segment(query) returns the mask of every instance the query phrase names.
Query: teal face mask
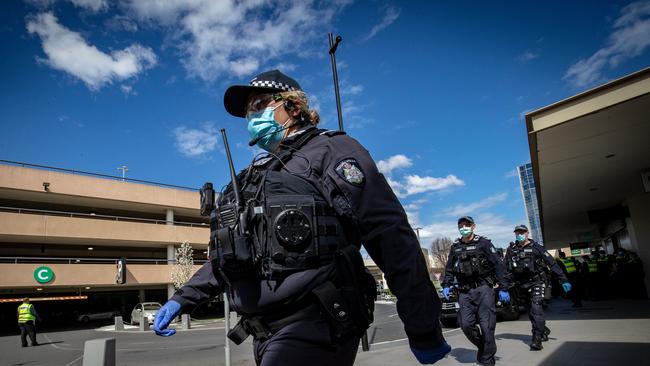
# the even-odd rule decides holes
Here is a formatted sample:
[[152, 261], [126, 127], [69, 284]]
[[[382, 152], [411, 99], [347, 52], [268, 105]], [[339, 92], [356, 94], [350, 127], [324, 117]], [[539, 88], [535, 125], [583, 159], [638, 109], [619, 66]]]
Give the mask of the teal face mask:
[[248, 113], [246, 117], [249, 125], [247, 127], [251, 140], [257, 140], [257, 145], [261, 148], [269, 152], [274, 151], [278, 146], [284, 136], [285, 128], [278, 124], [274, 117], [275, 110], [283, 104], [276, 105], [278, 106], [265, 108], [263, 111], [252, 113]]
[[472, 232], [472, 228], [470, 227], [462, 226], [464, 227], [459, 228], [459, 231], [462, 237], [466, 237], [470, 236]]
[[520, 242], [524, 242], [526, 238], [524, 234], [516, 234], [516, 241]]

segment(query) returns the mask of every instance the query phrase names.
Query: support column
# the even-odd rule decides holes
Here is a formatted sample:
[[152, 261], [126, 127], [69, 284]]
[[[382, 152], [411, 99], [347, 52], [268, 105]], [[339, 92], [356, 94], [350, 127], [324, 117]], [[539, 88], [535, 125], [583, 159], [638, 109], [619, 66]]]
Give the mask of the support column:
[[[175, 257], [175, 248], [173, 244], [169, 244], [168, 246], [167, 244], [167, 263], [171, 265], [175, 263], [176, 258]], [[168, 293], [167, 297], [170, 298], [172, 297], [175, 291], [174, 285], [172, 283], [168, 283], [167, 286], [167, 293]]]
[[139, 289], [139, 293], [138, 298], [139, 296], [139, 302], [145, 302], [145, 289]]
[[171, 209], [167, 209], [166, 212], [166, 223], [169, 225], [173, 225], [174, 221], [174, 211]]

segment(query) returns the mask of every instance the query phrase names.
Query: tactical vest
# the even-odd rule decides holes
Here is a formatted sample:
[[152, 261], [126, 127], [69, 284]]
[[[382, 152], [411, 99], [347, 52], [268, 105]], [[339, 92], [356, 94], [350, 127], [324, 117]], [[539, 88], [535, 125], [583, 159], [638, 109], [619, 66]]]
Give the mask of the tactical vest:
[[597, 271], [597, 262], [593, 261], [594, 260], [590, 260], [586, 263], [588, 263], [588, 267], [589, 273], [596, 273]]
[[560, 258], [561, 263], [562, 262], [567, 273], [568, 274], [570, 274], [576, 272], [576, 269], [575, 264], [573, 260], [568, 258]]
[[540, 262], [540, 260], [537, 256], [532, 245], [524, 247], [522, 247], [515, 245], [511, 246], [510, 270], [516, 277], [531, 277], [538, 274], [544, 268]]
[[[228, 282], [240, 278], [254, 276], [271, 279], [281, 279], [293, 273], [323, 266], [332, 262], [334, 253], [349, 243], [336, 213], [328, 204], [319, 189], [303, 177], [281, 169], [290, 158], [292, 149], [289, 153], [257, 162], [238, 175], [242, 203], [237, 207], [232, 185], [228, 186], [223, 194], [218, 198], [216, 207], [211, 216], [211, 251], [210, 256], [214, 273]], [[310, 130], [291, 147], [298, 149], [322, 130]]]
[[460, 243], [454, 245], [453, 249], [455, 260], [453, 268], [454, 273], [460, 282], [469, 281], [475, 281], [479, 279], [492, 274], [492, 269], [490, 264], [484, 253], [478, 250], [478, 242], [473, 242], [468, 244]]
[[21, 304], [18, 308], [18, 322], [21, 323], [25, 323], [29, 321], [34, 321], [36, 320], [35, 316], [31, 313], [32, 304]]

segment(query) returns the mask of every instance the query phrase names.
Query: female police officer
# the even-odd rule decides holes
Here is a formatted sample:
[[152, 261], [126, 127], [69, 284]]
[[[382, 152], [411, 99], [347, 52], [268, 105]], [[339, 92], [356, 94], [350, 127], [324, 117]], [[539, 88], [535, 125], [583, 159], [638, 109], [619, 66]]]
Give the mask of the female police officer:
[[399, 202], [367, 151], [355, 140], [338, 131], [334, 132], [316, 129], [319, 114], [309, 109], [308, 100], [297, 82], [276, 70], [257, 75], [248, 85], [230, 86], [224, 96], [225, 109], [232, 115], [246, 118], [252, 142], [270, 153], [254, 162], [238, 176], [241, 205], [236, 202], [232, 181], [218, 201], [211, 238], [211, 259], [158, 312], [154, 324], [156, 334], [166, 336], [174, 334], [174, 329], [166, 329], [171, 320], [183, 310], [188, 310], [215, 294], [226, 291], [233, 307], [243, 318], [228, 337], [238, 342], [253, 334], [255, 359], [258, 365], [350, 365], [354, 362], [361, 332], [366, 329], [372, 316], [372, 302], [360, 305], [359, 294], [364, 292], [363, 267], [358, 251], [361, 243], [386, 276], [389, 286], [398, 299], [397, 310], [404, 323], [412, 352], [421, 363], [433, 363], [445, 356], [450, 350], [442, 335], [438, 320], [440, 303], [429, 277], [419, 244]]

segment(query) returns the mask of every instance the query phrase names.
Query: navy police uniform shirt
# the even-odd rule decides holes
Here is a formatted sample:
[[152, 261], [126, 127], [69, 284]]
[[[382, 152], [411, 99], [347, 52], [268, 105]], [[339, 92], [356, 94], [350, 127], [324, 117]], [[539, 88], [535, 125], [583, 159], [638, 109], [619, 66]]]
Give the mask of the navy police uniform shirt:
[[[487, 265], [489, 266], [488, 275], [494, 277], [501, 288], [509, 288], [509, 281], [504, 264], [502, 260], [497, 253], [495, 248], [490, 239], [486, 238], [486, 237], [474, 234], [474, 236], [469, 243], [465, 243], [460, 239], [458, 239], [452, 244], [446, 265], [442, 283], [442, 287], [449, 287], [453, 285], [454, 279], [458, 280], [457, 276], [460, 274], [455, 273], [454, 265], [458, 259], [456, 255], [456, 250], [458, 246], [471, 245], [475, 245], [477, 252], [481, 252], [487, 260]], [[482, 281], [484, 279], [478, 279]]]
[[[397, 310], [404, 324], [411, 346], [421, 349], [433, 348], [440, 345], [443, 339], [439, 323], [440, 301], [430, 280], [425, 261], [416, 236], [408, 221], [404, 210], [384, 177], [378, 170], [368, 151], [354, 139], [337, 130], [318, 134], [296, 150], [281, 169], [305, 178], [321, 191], [324, 197], [339, 216], [348, 236], [354, 238], [357, 246], [363, 245], [371, 257], [385, 275], [389, 286], [398, 299]], [[317, 286], [333, 278], [335, 266], [330, 265], [315, 269], [309, 269], [290, 275], [281, 281], [256, 278], [232, 282], [229, 291], [232, 307], [242, 314], [270, 314], [307, 296]], [[194, 306], [223, 291], [224, 287], [213, 275], [209, 261], [171, 298], [182, 304], [183, 308]], [[301, 134], [314, 128], [309, 127], [283, 141], [280, 150], [291, 148]]]

